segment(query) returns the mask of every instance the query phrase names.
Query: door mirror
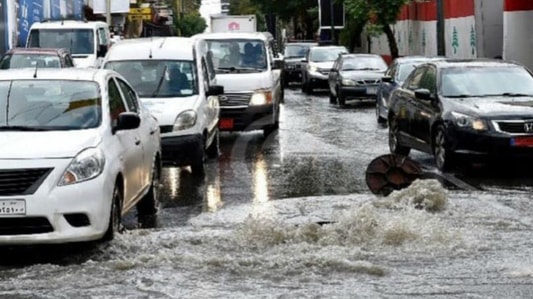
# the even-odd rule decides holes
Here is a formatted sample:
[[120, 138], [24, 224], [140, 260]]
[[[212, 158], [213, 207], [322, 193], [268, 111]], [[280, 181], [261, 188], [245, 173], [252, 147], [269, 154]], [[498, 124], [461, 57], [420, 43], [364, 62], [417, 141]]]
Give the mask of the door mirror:
[[422, 100], [430, 101], [432, 100], [432, 96], [430, 91], [427, 89], [418, 89], [416, 90], [415, 91], [415, 97]]
[[209, 88], [206, 93], [207, 98], [208, 97], [211, 96], [215, 96], [224, 94], [224, 87], [219, 85], [211, 85], [213, 86], [209, 86]]
[[124, 130], [129, 130], [138, 128], [140, 125], [141, 120], [138, 114], [131, 112], [124, 112], [119, 114], [118, 120], [117, 124], [115, 128], [115, 131]]
[[331, 67], [330, 72], [335, 73], [337, 73], [337, 69], [333, 68], [332, 69]]
[[391, 83], [392, 81], [392, 77], [388, 76], [385, 76], [381, 78], [381, 82], [386, 83]]
[[97, 53], [97, 57], [105, 57], [105, 56], [107, 53], [108, 48], [107, 45], [99, 45], [99, 47]]

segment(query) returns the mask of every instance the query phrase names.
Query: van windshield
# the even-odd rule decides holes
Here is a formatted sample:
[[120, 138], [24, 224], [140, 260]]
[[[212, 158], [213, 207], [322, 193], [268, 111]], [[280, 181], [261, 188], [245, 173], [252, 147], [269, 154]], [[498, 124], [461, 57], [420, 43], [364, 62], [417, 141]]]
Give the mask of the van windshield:
[[268, 70], [265, 42], [261, 40], [245, 39], [222, 39], [220, 40], [208, 40], [207, 42], [210, 53], [212, 53], [214, 67], [217, 73], [224, 73], [233, 72], [240, 73], [244, 72], [248, 73], [253, 72], [262, 72]]
[[69, 49], [73, 57], [85, 56], [95, 54], [94, 34], [92, 29], [74, 29], [70, 28], [68, 29], [32, 29], [30, 33], [27, 47], [48, 48], [64, 48]]
[[197, 75], [196, 70], [192, 61], [164, 60], [155, 60], [134, 60], [112, 61], [106, 63], [104, 68], [115, 70], [125, 78], [142, 98], [153, 97], [184, 97], [198, 94], [197, 79]]

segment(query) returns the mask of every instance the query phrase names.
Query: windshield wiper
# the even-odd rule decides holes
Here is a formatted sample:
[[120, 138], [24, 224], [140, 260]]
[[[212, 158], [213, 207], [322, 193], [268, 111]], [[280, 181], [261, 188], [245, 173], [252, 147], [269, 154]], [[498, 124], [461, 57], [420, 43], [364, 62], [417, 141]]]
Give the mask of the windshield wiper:
[[532, 97], [533, 95], [529, 94], [517, 93], [506, 92], [506, 93], [501, 94], [501, 96], [510, 97]]
[[152, 97], [154, 97], [158, 94], [162, 84], [165, 77], [166, 71], [168, 66], [166, 64], [165, 66], [157, 86], [152, 95]]
[[444, 95], [444, 97], [451, 98], [461, 98], [478, 97], [483, 97], [481, 96], [466, 94], [460, 94], [458, 95]]
[[51, 129], [44, 127], [26, 126], [0, 126], [0, 131], [47, 131]]

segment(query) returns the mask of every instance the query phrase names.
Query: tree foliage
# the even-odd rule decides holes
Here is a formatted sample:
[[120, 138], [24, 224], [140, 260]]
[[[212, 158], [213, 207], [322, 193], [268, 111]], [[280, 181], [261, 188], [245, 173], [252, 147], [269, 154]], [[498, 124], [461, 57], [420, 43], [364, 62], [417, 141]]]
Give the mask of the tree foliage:
[[248, 0], [254, 4], [264, 13], [271, 13], [277, 16], [281, 20], [285, 22], [289, 21], [294, 17], [298, 16], [302, 16], [306, 14], [308, 9], [317, 6], [317, 0], [289, 0], [291, 1], [283, 0]]
[[389, 24], [395, 24], [398, 16], [402, 8], [413, 0], [343, 0], [348, 17], [364, 22], [371, 31], [375, 33], [385, 33], [389, 42], [392, 57], [395, 58], [399, 55], [396, 41], [392, 30]]
[[185, 14], [180, 18], [176, 18], [174, 26], [176, 30], [179, 34], [181, 36], [189, 37], [199, 33], [202, 33], [207, 27], [206, 21], [201, 16], [198, 12], [191, 12], [186, 14]]

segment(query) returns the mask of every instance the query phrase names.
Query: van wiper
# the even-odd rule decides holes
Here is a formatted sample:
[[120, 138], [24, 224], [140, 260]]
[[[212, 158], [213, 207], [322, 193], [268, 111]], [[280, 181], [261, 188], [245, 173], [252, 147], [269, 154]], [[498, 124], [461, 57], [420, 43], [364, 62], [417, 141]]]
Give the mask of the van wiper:
[[0, 126], [0, 131], [49, 131], [49, 128], [44, 127], [28, 126]]
[[458, 95], [444, 95], [444, 97], [449, 98], [461, 98], [478, 97], [482, 97], [480, 96], [468, 94], [460, 94]]
[[152, 92], [152, 97], [154, 97], [158, 94], [162, 84], [165, 77], [165, 76], [167, 69], [168, 66], [166, 64], [165, 66], [157, 86], [153, 93]]

